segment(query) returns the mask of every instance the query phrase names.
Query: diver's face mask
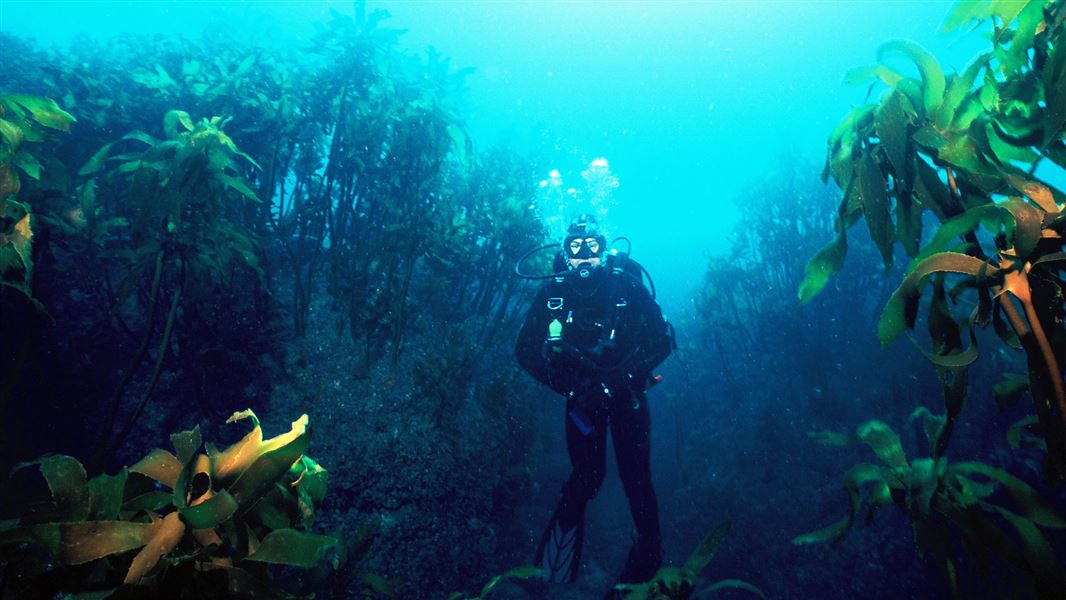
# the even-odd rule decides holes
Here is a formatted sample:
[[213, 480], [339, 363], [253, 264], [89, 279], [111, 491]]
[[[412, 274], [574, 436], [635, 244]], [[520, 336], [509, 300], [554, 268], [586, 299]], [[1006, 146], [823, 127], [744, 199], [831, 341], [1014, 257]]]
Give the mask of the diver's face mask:
[[595, 237], [574, 237], [567, 238], [564, 244], [564, 250], [571, 268], [575, 268], [582, 264], [586, 264], [592, 266], [599, 266], [601, 262], [601, 255], [604, 245], [602, 239]]

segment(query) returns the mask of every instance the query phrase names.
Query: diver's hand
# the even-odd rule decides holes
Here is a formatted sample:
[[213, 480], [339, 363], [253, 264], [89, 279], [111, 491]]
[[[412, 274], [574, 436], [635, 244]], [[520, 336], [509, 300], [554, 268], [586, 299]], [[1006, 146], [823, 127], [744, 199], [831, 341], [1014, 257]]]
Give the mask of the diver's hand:
[[550, 367], [554, 370], [566, 369], [592, 371], [596, 370], [595, 362], [584, 351], [570, 343], [560, 340], [545, 341], [543, 353], [548, 362]]
[[549, 352], [548, 361], [548, 384], [554, 392], [564, 395], [568, 395], [574, 390], [575, 386], [578, 382], [578, 370], [568, 357], [554, 352]]
[[661, 376], [653, 376], [651, 372], [641, 373], [637, 373], [627, 372], [624, 376], [626, 386], [633, 392], [642, 394], [661, 381]]
[[555, 374], [549, 375], [549, 385], [553, 391], [562, 395], [567, 396], [570, 394], [574, 387], [572, 378], [558, 373], [560, 374]]
[[648, 376], [630, 373], [626, 373], [625, 377], [628, 388], [635, 393], [643, 393], [650, 387]]
[[606, 385], [599, 380], [586, 378], [578, 381], [572, 393], [572, 398], [574, 405], [590, 413], [596, 412], [602, 409], [608, 396], [605, 392]]

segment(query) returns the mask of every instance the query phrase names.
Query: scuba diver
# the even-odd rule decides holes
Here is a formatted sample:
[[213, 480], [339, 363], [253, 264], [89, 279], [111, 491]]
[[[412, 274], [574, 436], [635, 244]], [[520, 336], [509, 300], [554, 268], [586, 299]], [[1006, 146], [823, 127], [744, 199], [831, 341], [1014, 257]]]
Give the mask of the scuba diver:
[[[652, 578], [661, 565], [662, 555], [658, 506], [650, 474], [650, 422], [645, 390], [662, 379], [651, 373], [674, 348], [673, 333], [654, 298], [641, 281], [642, 267], [617, 250], [607, 250], [606, 239], [592, 215], [582, 214], [572, 222], [555, 261], [555, 271], [540, 288], [527, 314], [516, 344], [516, 357], [521, 367], [542, 383], [565, 397], [566, 439], [572, 470], [537, 549], [535, 564], [543, 569], [548, 582], [574, 582], [580, 565], [586, 505], [595, 496], [605, 476], [608, 429], [612, 437], [619, 473], [638, 535], [619, 578], [619, 583], [642, 583]], [[615, 598], [617, 593], [613, 588], [606, 598]]]

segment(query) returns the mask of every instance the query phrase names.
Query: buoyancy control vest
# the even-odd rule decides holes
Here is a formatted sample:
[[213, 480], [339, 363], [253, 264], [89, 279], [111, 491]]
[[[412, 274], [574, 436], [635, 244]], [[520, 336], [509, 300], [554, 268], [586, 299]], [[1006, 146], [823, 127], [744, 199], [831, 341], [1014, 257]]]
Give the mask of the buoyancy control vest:
[[556, 369], [575, 369], [577, 377], [598, 379], [623, 376], [645, 382], [650, 376], [650, 371], [669, 355], [673, 347], [672, 330], [642, 282], [640, 265], [628, 258], [608, 255], [603, 267], [580, 268], [555, 277], [544, 285], [544, 309], [547, 313], [543, 353]]

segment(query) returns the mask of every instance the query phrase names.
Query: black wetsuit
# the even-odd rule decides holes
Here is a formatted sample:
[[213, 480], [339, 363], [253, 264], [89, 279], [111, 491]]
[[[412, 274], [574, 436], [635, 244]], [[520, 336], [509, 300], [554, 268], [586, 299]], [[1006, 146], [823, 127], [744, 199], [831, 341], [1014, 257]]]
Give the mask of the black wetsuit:
[[553, 529], [557, 526], [577, 539], [562, 580], [574, 581], [580, 561], [585, 506], [596, 494], [605, 476], [607, 433], [610, 429], [621, 479], [639, 537], [621, 575], [621, 582], [644, 582], [652, 577], [661, 564], [661, 537], [657, 501], [650, 475], [650, 428], [649, 411], [644, 392], [653, 370], [672, 350], [672, 339], [659, 307], [637, 277], [602, 267], [590, 269], [586, 279], [573, 272], [561, 279], [552, 279], [542, 286], [529, 311], [518, 338], [516, 353], [520, 365], [538, 380], [566, 397], [566, 434], [572, 470], [537, 553], [537, 564], [541, 563]]

